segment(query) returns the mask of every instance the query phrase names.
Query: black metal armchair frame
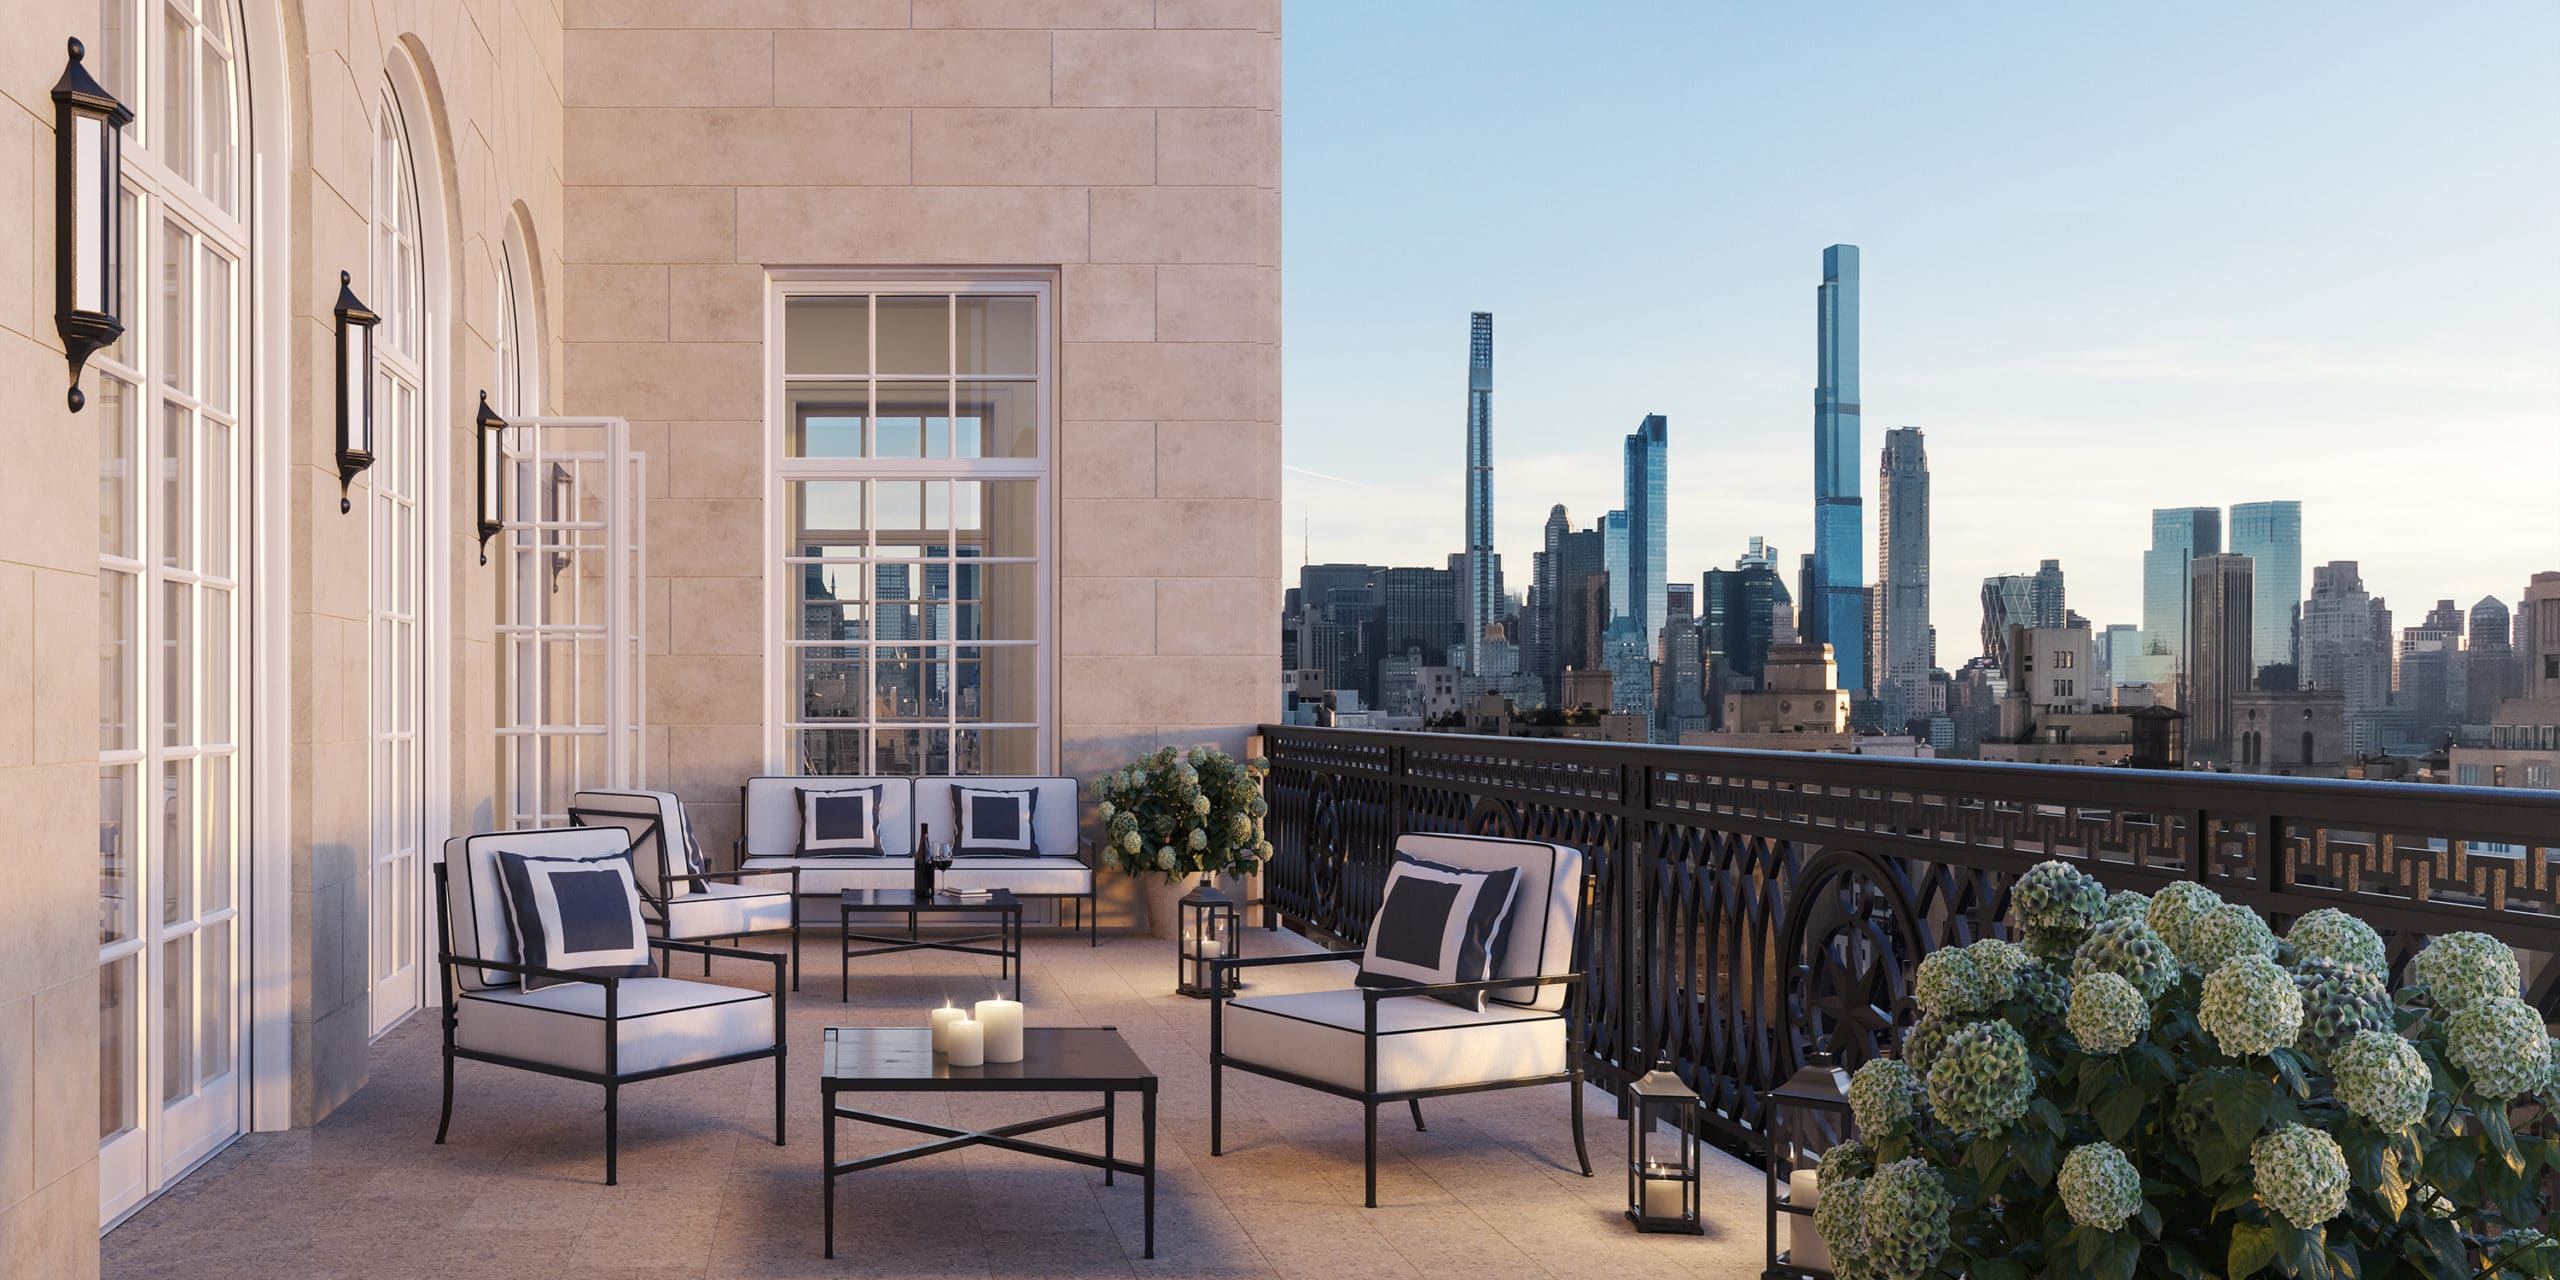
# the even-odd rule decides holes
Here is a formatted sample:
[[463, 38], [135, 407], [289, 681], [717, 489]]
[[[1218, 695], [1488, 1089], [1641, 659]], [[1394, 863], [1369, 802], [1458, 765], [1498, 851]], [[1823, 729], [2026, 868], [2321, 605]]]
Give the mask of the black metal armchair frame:
[[[1420, 1106], [1421, 1099], [1563, 1083], [1569, 1084], [1571, 1125], [1582, 1176], [1593, 1177], [1584, 1128], [1584, 1047], [1580, 1022], [1568, 1014], [1584, 976], [1578, 973], [1388, 988], [1359, 988], [1364, 999], [1363, 1088], [1355, 1089], [1226, 1055], [1224, 1048], [1224, 1010], [1232, 995], [1226, 982], [1216, 983], [1211, 996], [1210, 1095], [1211, 1155], [1223, 1156], [1223, 1071], [1232, 1068], [1362, 1103], [1365, 1115], [1365, 1204], [1377, 1207], [1378, 1107], [1398, 1101], [1407, 1101], [1417, 1131], [1426, 1130]], [[1560, 1012], [1567, 1030], [1565, 1071], [1530, 1077], [1401, 1091], [1378, 1090], [1378, 1012], [1383, 1000], [1467, 994], [1513, 989], [1525, 986], [1565, 986], [1568, 1012]], [[1322, 962], [1360, 962], [1364, 953], [1357, 949], [1283, 956], [1223, 958], [1209, 961], [1215, 971]]]
[[[659, 851], [661, 893], [652, 895], [643, 887], [642, 896], [653, 908], [657, 919], [649, 921], [663, 936], [671, 927], [669, 905], [676, 895], [670, 891], [678, 884], [722, 882], [741, 885], [746, 877], [788, 876], [791, 903], [789, 989], [799, 992], [802, 972], [801, 924], [798, 911], [800, 874], [798, 867], [748, 871], [738, 870], [677, 874], [668, 860], [669, 849], [663, 819], [655, 814], [572, 806], [566, 812], [571, 826], [587, 827], [599, 824], [590, 819], [617, 819], [644, 822], [646, 835]], [[711, 972], [711, 954], [724, 954], [718, 951], [704, 956], [703, 971], [706, 976]], [[616, 820], [602, 825], [623, 825]]]
[[[787, 1039], [783, 956], [650, 937], [649, 946], [661, 950], [715, 956], [767, 963], [773, 966], [774, 1041], [771, 1048], [632, 1073], [619, 1070], [619, 1034], [613, 1030], [618, 1014], [620, 978], [452, 954], [446, 864], [435, 866], [437, 895], [438, 965], [442, 1005], [442, 1103], [435, 1143], [445, 1144], [452, 1117], [456, 1061], [470, 1060], [599, 1085], [605, 1089], [606, 1185], [618, 1185], [619, 1092], [623, 1086], [653, 1079], [769, 1058], [773, 1061], [775, 1096], [775, 1145], [785, 1145], [785, 1078]], [[603, 987], [605, 1070], [590, 1072], [457, 1046], [458, 1018], [455, 972], [465, 967]]]

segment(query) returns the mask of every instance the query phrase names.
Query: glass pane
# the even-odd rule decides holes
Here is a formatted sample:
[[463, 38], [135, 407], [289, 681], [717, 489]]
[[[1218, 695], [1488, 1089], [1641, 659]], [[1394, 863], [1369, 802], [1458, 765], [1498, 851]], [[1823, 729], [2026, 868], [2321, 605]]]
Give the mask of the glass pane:
[[203, 759], [202, 836], [203, 871], [198, 914], [208, 914], [232, 905], [232, 883], [236, 835], [234, 815], [233, 758], [218, 754]]
[[869, 372], [869, 299], [861, 298], [794, 298], [785, 303], [785, 373], [797, 375], [865, 374]]
[[964, 557], [1005, 558], [1032, 558], [1038, 555], [1040, 530], [1038, 480], [952, 481], [957, 553]]
[[[201, 74], [198, 83], [204, 139], [204, 162], [199, 187], [224, 211], [237, 211], [233, 161], [231, 63], [219, 48], [209, 43], [202, 46]], [[221, 3], [205, 5], [215, 36], [219, 37]]]
[[966, 775], [1009, 776], [1032, 776], [1042, 772], [1038, 762], [1038, 730], [1028, 728], [1009, 729], [963, 729], [955, 735], [955, 772]]
[[90, 411], [97, 416], [100, 448], [99, 474], [101, 554], [122, 558], [135, 557], [132, 454], [134, 415], [139, 398], [120, 381], [101, 372], [95, 380], [94, 402]]
[[952, 715], [954, 702], [953, 693], [956, 682], [953, 666], [953, 653], [950, 649], [937, 647], [920, 650], [916, 665], [922, 699], [920, 715], [928, 719], [947, 719]]
[[950, 457], [949, 382], [885, 382], [878, 385], [877, 426], [873, 443], [873, 456], [884, 458]]
[[868, 731], [847, 729], [802, 730], [798, 736], [800, 773], [814, 775], [869, 775], [872, 771], [866, 746]]
[[875, 553], [883, 559], [949, 555], [950, 481], [882, 481], [872, 482]]
[[195, 1039], [193, 1035], [192, 999], [194, 991], [193, 934], [186, 934], [167, 939], [162, 945], [161, 1001], [162, 1051], [161, 1101], [174, 1102], [192, 1095], [195, 1090]]
[[803, 650], [798, 661], [800, 701], [794, 718], [807, 721], [868, 719], [870, 696], [866, 673], [867, 664], [858, 659], [848, 661], [813, 656], [821, 651]]
[[1039, 456], [1037, 384], [1028, 382], [962, 382], [957, 384], [956, 439], [958, 457], [1026, 458]]
[[1039, 566], [1027, 564], [980, 565], [963, 562], [954, 571], [956, 614], [954, 640], [1038, 640], [1037, 587], [1040, 579]]
[[135, 575], [114, 571], [101, 572], [99, 586], [100, 728], [100, 751], [132, 750], [140, 744], [134, 723], [136, 709], [134, 596], [139, 586]]
[[168, 582], [161, 583], [160, 689], [163, 744], [170, 746], [187, 746], [193, 743], [194, 648], [190, 617], [192, 601], [190, 588], [184, 583]]
[[164, 762], [160, 770], [159, 817], [155, 825], [163, 876], [160, 892], [163, 924], [176, 924], [192, 918], [195, 913], [189, 908], [190, 890], [194, 880], [194, 850], [192, 836], [193, 798], [191, 794], [192, 762], [183, 760]]
[[142, 250], [136, 238], [138, 200], [132, 188], [124, 187], [119, 189], [118, 209], [119, 243], [123, 259], [118, 275], [118, 316], [127, 330], [103, 350], [108, 358], [131, 365], [134, 358], [127, 336], [142, 323], [135, 306], [135, 287]]
[[162, 78], [159, 115], [149, 146], [179, 178], [192, 182], [194, 175], [189, 117], [192, 101], [189, 80], [194, 61], [191, 24], [174, 8], [163, 12]]
[[200, 1033], [198, 1082], [208, 1083], [228, 1073], [231, 1067], [232, 1020], [230, 1015], [233, 992], [231, 980], [233, 923], [228, 919], [208, 924], [199, 933], [199, 1013], [197, 1028]]
[[869, 410], [870, 392], [867, 381], [792, 384], [785, 393], [790, 412], [787, 451], [792, 457], [858, 457], [864, 454], [863, 424]]
[[102, 766], [100, 773], [99, 844], [101, 864], [101, 899], [100, 944], [104, 945], [132, 938], [138, 922], [135, 846], [136, 834], [133, 818], [136, 765]]
[[1038, 373], [1037, 298], [1028, 295], [964, 296], [956, 301], [956, 371], [962, 374], [1034, 375]]
[[941, 729], [876, 730], [875, 769], [881, 775], [905, 775], [948, 774], [950, 764], [950, 732]]
[[135, 997], [137, 957], [129, 956], [103, 966], [100, 972], [99, 1020], [100, 1024], [100, 1095], [99, 1132], [102, 1141], [133, 1129], [138, 1123], [137, 1057], [141, 1008]]
[[163, 563], [182, 568], [191, 566], [193, 443], [190, 414], [184, 406], [171, 400], [162, 402], [157, 461], [160, 493], [156, 515]]
[[939, 656], [938, 652], [912, 647], [899, 648], [883, 647], [876, 651], [874, 679], [874, 718], [881, 720], [913, 720], [923, 715], [924, 672], [930, 657]]
[[160, 328], [159, 349], [150, 356], [162, 371], [163, 383], [182, 392], [191, 392], [194, 387], [190, 333], [192, 316], [186, 278], [194, 251], [194, 240], [179, 223], [164, 220], [158, 261], [160, 273]]
[[800, 565], [800, 622], [795, 639], [813, 641], [853, 641], [869, 638], [869, 614], [861, 598], [864, 574], [860, 565]]
[[1031, 645], [993, 645], [963, 649], [962, 656], [979, 659], [974, 710], [967, 717], [994, 723], [1035, 724], [1043, 719], [1039, 702], [1039, 647]]
[[131, 76], [137, 62], [130, 49], [132, 30], [130, 16], [131, 0], [99, 0], [99, 39], [85, 60], [91, 74], [111, 94], [127, 104], [137, 101]]
[[201, 590], [199, 602], [204, 620], [203, 646], [205, 658], [202, 675], [203, 728], [200, 740], [207, 744], [225, 744], [233, 741], [232, 703], [233, 595], [229, 590], [208, 587]]
[[203, 420], [202, 499], [200, 505], [203, 515], [202, 540], [199, 545], [204, 573], [217, 579], [231, 575], [234, 531], [232, 526], [231, 503], [233, 492], [232, 425], [207, 415]]
[[233, 411], [232, 326], [231, 305], [233, 262], [209, 246], [202, 252], [200, 288], [202, 306], [200, 320], [204, 343], [204, 399], [215, 411], [227, 414]]
[[950, 371], [950, 303], [948, 297], [883, 297], [877, 299], [877, 373], [892, 375], [947, 375]]
[[857, 556], [867, 554], [863, 525], [863, 483], [859, 481], [793, 481], [788, 484], [789, 517], [792, 534], [792, 555]]

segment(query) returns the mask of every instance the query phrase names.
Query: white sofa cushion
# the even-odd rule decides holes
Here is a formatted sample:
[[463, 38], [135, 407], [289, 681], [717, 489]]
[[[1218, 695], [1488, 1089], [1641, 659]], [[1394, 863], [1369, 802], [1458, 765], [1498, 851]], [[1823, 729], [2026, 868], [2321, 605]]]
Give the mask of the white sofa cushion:
[[[1094, 873], [1074, 858], [999, 859], [981, 858], [959, 862], [940, 878], [945, 887], [960, 889], [1006, 888], [1022, 896], [1078, 896], [1094, 892]], [[749, 872], [799, 867], [801, 894], [833, 896], [847, 889], [911, 889], [915, 883], [912, 861], [832, 859], [798, 860], [787, 857], [750, 857], [743, 869]], [[835, 919], [831, 905], [823, 914], [825, 919]]]
[[742, 861], [791, 857], [799, 851], [801, 815], [798, 791], [803, 786], [834, 788], [877, 785], [881, 787], [880, 805], [875, 824], [881, 839], [881, 857], [902, 862], [912, 858], [915, 832], [914, 781], [905, 777], [764, 776], [749, 779], [742, 788]]
[[1078, 852], [1079, 784], [1073, 777], [944, 776], [915, 778], [914, 819], [919, 826], [932, 828], [939, 839], [957, 842], [959, 831], [955, 797], [956, 788], [1031, 790], [1037, 795], [1032, 818], [1038, 856], [1050, 858], [1071, 857]]
[[[1567, 1031], [1560, 1015], [1498, 1004], [1478, 1013], [1422, 996], [1380, 1000], [1377, 1090], [1387, 1093], [1530, 1078], [1562, 1073], [1566, 1068]], [[1223, 1049], [1231, 1057], [1353, 1090], [1364, 1088], [1364, 994], [1355, 988], [1236, 999], [1225, 1003]]]
[[[610, 1025], [619, 1045], [618, 1071], [629, 1075], [773, 1047], [775, 1027], [771, 993], [664, 977], [627, 979], [620, 982], [616, 1022]], [[465, 994], [455, 1002], [457, 1047], [601, 1075], [605, 1071], [608, 1025], [604, 1017], [604, 987], [579, 981], [534, 991], [492, 990]]]
[[[513, 963], [519, 960], [498, 881], [496, 854], [503, 850], [548, 857], [579, 857], [611, 853], [628, 848], [628, 832], [616, 827], [491, 832], [448, 838], [445, 850], [448, 939], [451, 955]], [[457, 981], [465, 990], [517, 986], [517, 975], [494, 970], [457, 968]]]
[[665, 910], [665, 937], [680, 940], [730, 937], [789, 929], [793, 902], [787, 888], [778, 889], [708, 881], [704, 892], [671, 900]]
[[[1410, 834], [1398, 838], [1396, 850], [1430, 862], [1481, 870], [1512, 866], [1521, 872], [1507, 942], [1492, 972], [1495, 977], [1561, 975], [1574, 972], [1576, 930], [1583, 899], [1586, 863], [1582, 851], [1562, 844], [1486, 837]], [[1493, 992], [1492, 1000], [1547, 1011], [1562, 1010], [1569, 989], [1561, 984]]]

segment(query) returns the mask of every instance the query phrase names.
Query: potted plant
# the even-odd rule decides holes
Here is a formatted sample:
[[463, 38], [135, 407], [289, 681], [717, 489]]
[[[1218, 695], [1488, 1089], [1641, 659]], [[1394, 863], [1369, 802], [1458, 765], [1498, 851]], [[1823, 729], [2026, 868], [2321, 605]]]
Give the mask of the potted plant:
[[1823, 1155], [1816, 1220], [1844, 1280], [2069, 1276], [2243, 1280], [2260, 1275], [2346, 1280], [2560, 1275], [2560, 1247], [2539, 1234], [2544, 1172], [2560, 1168], [2560, 1142], [2515, 1131], [2510, 1111], [2544, 1108], [2555, 1095], [2553, 1045], [2540, 1014], [2521, 1000], [2514, 952], [2485, 933], [2439, 935], [2410, 962], [2400, 991], [2386, 992], [2387, 950], [2371, 927], [2333, 908], [2306, 913], [2280, 938], [2255, 913], [2188, 882], [2151, 896], [2107, 892], [2093, 878], [2058, 860], [2033, 867], [2012, 891], [2017, 941], [1991, 939], [1931, 953], [1913, 976], [1920, 1019], [1902, 1038], [1902, 1056], [1864, 1063], [1849, 1090], [1859, 1136]]
[[1097, 778], [1092, 785], [1104, 831], [1107, 863], [1140, 882], [1148, 896], [1150, 928], [1160, 936], [1171, 936], [1175, 914], [1172, 906], [1202, 875], [1235, 882], [1259, 869], [1272, 853], [1261, 822], [1269, 810], [1260, 788], [1269, 766], [1261, 757], [1239, 760], [1212, 745], [1185, 750], [1167, 746]]

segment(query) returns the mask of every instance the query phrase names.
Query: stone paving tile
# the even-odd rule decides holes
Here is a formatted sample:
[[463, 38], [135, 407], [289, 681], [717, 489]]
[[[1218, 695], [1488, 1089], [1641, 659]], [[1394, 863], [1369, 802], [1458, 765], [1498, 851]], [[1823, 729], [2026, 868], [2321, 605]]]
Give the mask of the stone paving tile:
[[[1218, 1280], [1366, 1280], [1370, 1277], [1750, 1277], [1761, 1271], [1760, 1174], [1710, 1151], [1706, 1202], [1718, 1212], [1705, 1239], [1638, 1235], [1620, 1218], [1624, 1127], [1604, 1094], [1585, 1095], [1594, 1178], [1579, 1177], [1561, 1086], [1425, 1102], [1425, 1133], [1398, 1107], [1380, 1111], [1380, 1209], [1363, 1209], [1359, 1106], [1255, 1076], [1227, 1077], [1225, 1157], [1208, 1156], [1207, 1006], [1174, 996], [1167, 944], [1146, 938], [1030, 938], [1025, 991], [1032, 1025], [1114, 1025], [1160, 1074], [1157, 1260], [1143, 1260], [1140, 1183], [987, 1147], [867, 1172], [839, 1184], [837, 1259], [821, 1258], [817, 1046], [826, 1025], [911, 1025], [946, 997], [965, 1003], [997, 987], [994, 962], [934, 953], [857, 960], [851, 1002], [840, 1004], [829, 940], [810, 937], [804, 990], [789, 1002], [788, 1146], [772, 1144], [772, 1068], [762, 1062], [642, 1083], [623, 1092], [620, 1186], [603, 1187], [601, 1094], [595, 1087], [469, 1062], [459, 1066], [451, 1141], [435, 1146], [439, 1026], [431, 1013], [413, 1017], [373, 1046], [368, 1085], [318, 1127], [246, 1137], [101, 1241], [105, 1280], [362, 1277], [366, 1280], [812, 1280], [856, 1276], [908, 1280], [1181, 1276]], [[883, 1094], [878, 1111], [970, 1127], [1092, 1105], [1088, 1096]], [[919, 1136], [844, 1124], [839, 1157], [903, 1146]], [[1323, 987], [1341, 972], [1314, 966], [1259, 974], [1272, 990]], [[1052, 1131], [1046, 1140], [1098, 1153], [1099, 1124]], [[1122, 1111], [1118, 1152], [1138, 1158], [1138, 1106]], [[761, 986], [764, 969], [722, 962], [713, 980]], [[1249, 952], [1302, 948], [1289, 935], [1252, 933]]]

